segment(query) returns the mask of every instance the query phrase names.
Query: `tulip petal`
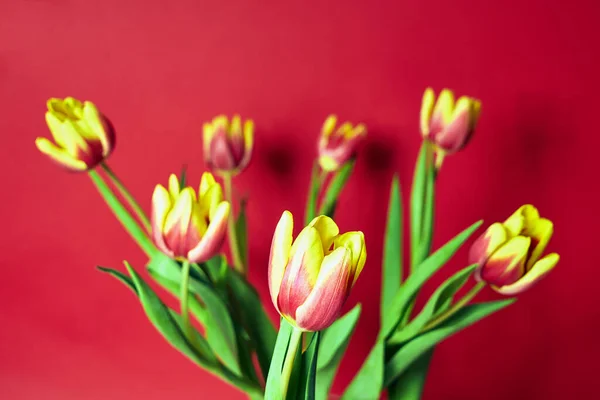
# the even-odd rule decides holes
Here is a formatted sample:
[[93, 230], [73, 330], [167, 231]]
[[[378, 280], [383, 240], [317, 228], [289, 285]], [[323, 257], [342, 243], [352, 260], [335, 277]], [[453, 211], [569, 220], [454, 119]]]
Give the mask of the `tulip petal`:
[[301, 329], [309, 331], [316, 331], [324, 329], [333, 323], [338, 316], [348, 296], [349, 292], [351, 269], [351, 251], [343, 246], [334, 251], [324, 259], [316, 282], [312, 291], [303, 304], [297, 308], [295, 317], [296, 325]]
[[192, 262], [200, 263], [206, 261], [216, 255], [219, 251], [226, 237], [227, 223], [229, 217], [231, 206], [229, 202], [223, 201], [218, 205], [214, 214], [214, 218], [209, 223], [205, 233], [200, 239], [197, 245], [187, 253], [187, 258]]
[[481, 270], [490, 255], [494, 253], [499, 247], [507, 241], [507, 231], [501, 223], [494, 223], [478, 238], [473, 243], [469, 251], [468, 260], [468, 264], [479, 264], [475, 272], [475, 276], [476, 280], [481, 281]]
[[170, 194], [171, 198], [171, 202], [174, 203], [179, 196], [180, 192], [180, 188], [179, 181], [178, 177], [174, 174], [169, 175], [168, 186], [168, 190]]
[[203, 126], [203, 146], [204, 156], [205, 162], [209, 160], [210, 156], [210, 149], [212, 140], [214, 136], [215, 131], [211, 123], [204, 123]]
[[293, 215], [286, 209], [283, 213], [276, 227], [273, 237], [270, 252], [268, 267], [268, 280], [270, 293], [272, 301], [277, 310], [279, 311], [278, 302], [278, 295], [288, 261], [293, 239]]
[[221, 128], [217, 128], [215, 135], [211, 142], [211, 146], [209, 150], [210, 156], [208, 163], [210, 168], [223, 171], [230, 171], [236, 168], [236, 161], [233, 154], [226, 131]]
[[324, 256], [320, 237], [316, 229], [311, 226], [307, 226], [300, 233], [292, 245], [290, 252], [290, 259], [284, 273], [278, 297], [278, 304], [280, 312], [289, 316], [294, 320], [296, 309], [303, 304], [313, 288], [318, 276]]
[[92, 102], [86, 101], [83, 106], [83, 117], [85, 122], [94, 136], [98, 138], [102, 144], [103, 149], [108, 149], [112, 148], [112, 144], [106, 129], [102, 116], [99, 112], [96, 106]]
[[553, 223], [549, 220], [545, 218], [539, 218], [538, 220], [526, 227], [525, 234], [532, 238], [532, 244], [530, 250], [530, 255], [526, 266], [526, 270], [530, 270], [539, 259], [543, 253], [547, 246], [553, 233]]
[[334, 115], [329, 115], [326, 119], [322, 127], [321, 132], [322, 136], [328, 138], [333, 132], [337, 123], [337, 117]]
[[308, 226], [314, 227], [317, 231], [319, 235], [322, 245], [323, 250], [323, 254], [328, 254], [330, 250], [331, 246], [334, 242], [334, 238], [339, 234], [339, 229], [335, 222], [331, 218], [327, 216], [322, 215], [316, 217], [310, 222]]
[[223, 196], [221, 186], [217, 184], [210, 186], [209, 188], [199, 200], [199, 209], [201, 214], [211, 220], [213, 219], [217, 208], [223, 200]]
[[517, 236], [522, 233], [527, 226], [530, 226], [536, 222], [539, 218], [539, 212], [533, 205], [527, 204], [522, 206], [513, 213], [504, 223], [505, 228], [507, 229], [511, 237]]
[[246, 167], [249, 163], [251, 159], [253, 147], [254, 135], [254, 124], [252, 120], [247, 120], [244, 124], [243, 138], [244, 140], [244, 155], [238, 166], [238, 170], [240, 171]]
[[435, 140], [438, 133], [442, 132], [445, 127], [452, 121], [452, 115], [454, 108], [454, 93], [448, 89], [443, 89], [439, 95], [433, 110], [430, 125], [430, 130], [429, 134], [431, 139]]
[[363, 232], [356, 231], [354, 232], [348, 232], [336, 237], [334, 242], [335, 248], [342, 247], [348, 248], [351, 253], [351, 265], [350, 278], [351, 286], [354, 285], [364, 266], [366, 261], [366, 249], [365, 240]]
[[488, 258], [480, 272], [481, 279], [484, 281], [496, 286], [503, 286], [511, 284], [519, 280], [525, 272], [525, 262], [531, 242], [530, 238], [522, 236], [518, 236], [509, 240]]
[[151, 214], [152, 237], [155, 244], [162, 252], [170, 256], [174, 256], [172, 252], [165, 243], [163, 233], [164, 224], [168, 213], [172, 205], [171, 198], [168, 191], [161, 185], [157, 185], [153, 193], [152, 200], [152, 216]]
[[188, 236], [188, 230], [190, 225], [193, 207], [195, 193], [191, 188], [187, 187], [180, 192], [167, 216], [163, 229], [165, 241], [167, 245], [173, 252], [177, 256], [185, 256], [189, 249], [190, 238]]
[[213, 175], [209, 172], [204, 172], [202, 175], [200, 184], [198, 192], [199, 197], [201, 198], [205, 196], [209, 189], [213, 186], [217, 184], [215, 179]]
[[84, 161], [73, 158], [67, 151], [57, 146], [46, 138], [40, 137], [34, 141], [38, 150], [49, 157], [58, 164], [68, 169], [75, 171], [84, 171], [88, 169], [88, 167]]
[[499, 287], [493, 287], [493, 289], [502, 294], [507, 295], [515, 295], [524, 292], [538, 282], [556, 266], [559, 260], [559, 255], [555, 253], [551, 253], [535, 263], [531, 269], [518, 281], [512, 284]]
[[432, 88], [428, 87], [425, 91], [423, 95], [421, 108], [420, 115], [420, 126], [422, 135], [427, 138], [430, 132], [430, 123], [434, 105], [435, 101], [435, 94]]

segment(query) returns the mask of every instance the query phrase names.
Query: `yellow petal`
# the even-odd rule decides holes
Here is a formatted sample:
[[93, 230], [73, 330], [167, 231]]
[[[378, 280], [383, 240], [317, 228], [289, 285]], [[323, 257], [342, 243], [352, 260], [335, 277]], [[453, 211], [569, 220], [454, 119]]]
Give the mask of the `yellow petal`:
[[494, 285], [501, 286], [514, 283], [524, 275], [525, 271], [525, 261], [529, 250], [531, 239], [520, 235], [509, 240], [490, 256], [483, 267], [480, 274], [482, 280]]
[[171, 196], [171, 201], [174, 203], [179, 196], [180, 192], [180, 188], [179, 181], [178, 177], [174, 174], [171, 174], [169, 178], [168, 184], [169, 192]]
[[302, 254], [302, 267], [309, 279], [309, 283], [312, 284], [316, 281], [319, 271], [322, 262], [325, 254], [319, 233], [313, 226], [306, 226], [300, 233], [292, 245], [290, 252], [291, 255]]
[[212, 220], [216, 211], [217, 206], [222, 202], [223, 196], [221, 186], [217, 184], [213, 184], [199, 199], [199, 212], [204, 216], [208, 216], [210, 221]]
[[532, 238], [532, 245], [534, 246], [526, 265], [526, 269], [529, 270], [536, 263], [543, 253], [553, 233], [553, 223], [549, 220], [544, 218], [540, 218], [533, 222], [525, 228], [524, 234]]
[[425, 91], [422, 100], [420, 115], [420, 126], [422, 135], [426, 138], [429, 134], [429, 127], [435, 101], [435, 95], [433, 89], [428, 87]]
[[275, 229], [271, 245], [268, 267], [268, 278], [270, 294], [274, 305], [278, 310], [278, 305], [277, 298], [285, 271], [289, 258], [293, 239], [292, 235], [293, 231], [293, 215], [286, 209], [283, 213]]
[[107, 149], [111, 147], [108, 136], [103, 123], [101, 115], [98, 110], [96, 106], [92, 102], [86, 101], [83, 106], [83, 118], [91, 133], [101, 141], [103, 149]]
[[434, 118], [439, 118], [443, 121], [444, 125], [448, 124], [452, 121], [452, 117], [454, 108], [454, 95], [452, 91], [448, 89], [443, 89], [440, 94], [438, 98], [432, 114]]
[[172, 204], [171, 198], [166, 188], [159, 184], [155, 188], [152, 198], [152, 226], [153, 232], [156, 231], [162, 233], [166, 218], [168, 213], [171, 208]]
[[211, 123], [204, 123], [203, 126], [203, 146], [205, 161], [209, 159], [210, 155], [210, 149], [212, 138], [214, 137], [215, 131]]
[[334, 239], [339, 233], [339, 229], [335, 222], [329, 217], [321, 215], [322, 216], [318, 216], [311, 221], [308, 226], [314, 227], [318, 233], [321, 241], [324, 255], [330, 253], [330, 248], [334, 241]]
[[216, 209], [214, 219], [209, 224], [205, 232], [196, 246], [189, 251], [187, 256], [190, 261], [198, 263], [206, 261], [213, 257], [218, 253], [226, 235], [227, 227], [227, 222], [230, 212], [230, 206], [229, 202], [221, 202]]
[[522, 232], [525, 225], [525, 219], [521, 211], [521, 207], [519, 209], [503, 222], [503, 226], [504, 226], [507, 232], [509, 238], [517, 236]]
[[344, 247], [350, 250], [351, 258], [351, 275], [352, 279], [351, 285], [354, 285], [364, 266], [366, 261], [366, 249], [365, 240], [363, 232], [357, 231], [353, 232], [347, 232], [335, 238], [335, 248]]
[[217, 184], [215, 179], [213, 175], [209, 172], [204, 172], [201, 178], [201, 180], [198, 193], [200, 197], [203, 197], [212, 186]]
[[326, 137], [330, 136], [334, 130], [337, 122], [337, 117], [334, 115], [329, 115], [326, 119], [322, 127], [322, 135]]
[[498, 292], [505, 295], [515, 295], [524, 292], [546, 275], [556, 266], [560, 258], [558, 254], [552, 253], [537, 261], [529, 271], [519, 280], [513, 284], [500, 287], [492, 287]]
[[57, 163], [69, 169], [76, 171], [82, 171], [87, 170], [87, 166], [84, 161], [73, 158], [67, 151], [63, 149], [58, 147], [47, 139], [42, 137], [36, 138], [35, 144], [39, 151], [48, 156]]
[[252, 120], [246, 120], [244, 124], [244, 149], [246, 156], [244, 157], [249, 157], [251, 154], [253, 146], [254, 132], [254, 124]]
[[468, 262], [470, 264], [478, 264], [478, 267], [475, 273], [475, 277], [478, 281], [482, 280], [480, 274], [486, 260], [502, 245], [508, 240], [507, 232], [502, 223], [494, 223], [477, 239], [473, 243], [469, 251]]
[[334, 158], [327, 155], [321, 155], [319, 158], [319, 164], [321, 168], [322, 169], [327, 172], [332, 172], [337, 170], [340, 166], [340, 165]]
[[189, 225], [192, 213], [195, 193], [190, 187], [186, 187], [180, 192], [167, 216], [163, 231], [168, 234], [176, 224], [180, 230], [179, 236], [185, 236]]
[[231, 121], [230, 127], [230, 131], [228, 136], [231, 138], [237, 137], [241, 137], [242, 135], [241, 119], [239, 115], [234, 115]]

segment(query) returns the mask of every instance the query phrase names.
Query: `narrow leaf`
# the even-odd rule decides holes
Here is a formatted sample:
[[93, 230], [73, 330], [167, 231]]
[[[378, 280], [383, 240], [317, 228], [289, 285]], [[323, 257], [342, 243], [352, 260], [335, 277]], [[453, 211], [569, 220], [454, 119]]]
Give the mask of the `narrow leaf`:
[[357, 304], [353, 309], [340, 318], [324, 331], [322, 332], [320, 340], [316, 385], [316, 398], [320, 400], [327, 400], [335, 375], [344, 354], [349, 344], [351, 337], [359, 318], [361, 311], [361, 305]]
[[137, 289], [131, 278], [123, 273], [114, 269], [112, 269], [107, 267], [97, 266], [96, 268], [102, 272], [104, 272], [114, 277], [120, 281], [137, 295]]
[[426, 186], [427, 160], [427, 143], [423, 140], [416, 162], [411, 192], [410, 212], [411, 246], [411, 270], [415, 268], [418, 263], [416, 259], [419, 253], [419, 245], [422, 237], [421, 230], [423, 219], [423, 210]]
[[448, 308], [452, 301], [455, 294], [465, 283], [473, 273], [477, 265], [472, 265], [459, 271], [449, 278], [441, 285], [436, 290], [418, 315], [408, 324], [405, 327], [398, 331], [388, 340], [388, 344], [398, 344], [408, 340], [417, 335], [426, 324], [432, 319]]
[[343, 394], [340, 400], [353, 400], [357, 399], [372, 400], [379, 399], [381, 391], [383, 390], [384, 364], [384, 350], [385, 346], [383, 340], [379, 340], [372, 349], [359, 371]]
[[179, 184], [182, 188], [186, 186], [187, 170], [187, 164], [184, 164], [182, 167], [180, 174], [179, 180]]
[[381, 307], [380, 312], [382, 325], [386, 324], [385, 320], [388, 316], [386, 311], [393, 298], [396, 294], [400, 286], [402, 278], [402, 228], [403, 230], [402, 215], [403, 211], [399, 179], [396, 174], [392, 181], [388, 210], [388, 215], [383, 253], [382, 276], [382, 288]]
[[308, 197], [307, 200], [305, 215], [305, 225], [309, 224], [316, 216], [317, 210], [317, 202], [321, 184], [319, 174], [320, 167], [317, 161], [315, 161], [312, 171]]
[[316, 332], [311, 341], [311, 342], [306, 351], [303, 358], [303, 377], [302, 381], [304, 384], [304, 393], [303, 400], [315, 400], [316, 398], [315, 392], [318, 360], [319, 344], [320, 342], [321, 332]]
[[265, 395], [265, 400], [282, 400], [283, 398], [281, 391], [281, 376], [284, 359], [285, 359], [293, 328], [285, 319], [281, 318], [280, 321], [280, 327], [273, 352], [272, 360], [270, 366], [266, 382]]
[[319, 211], [319, 215], [325, 215], [333, 218], [339, 197], [341, 192], [351, 175], [355, 161], [353, 160], [344, 164], [336, 173], [329, 185], [324, 197], [322, 206]]
[[418, 245], [419, 252], [415, 261], [414, 267], [418, 265], [430, 254], [431, 250], [434, 226], [435, 192], [435, 169], [432, 164], [430, 154], [426, 154], [426, 158], [428, 165], [426, 165], [426, 177], [424, 195], [423, 213], [422, 220], [420, 241]]
[[458, 311], [455, 315], [438, 327], [419, 336], [409, 342], [400, 348], [387, 363], [385, 367], [385, 386], [389, 385], [410, 367], [413, 362], [430, 349], [443, 340], [489, 315], [513, 303], [515, 299], [506, 300], [469, 305]]
[[424, 283], [448, 261], [482, 223], [482, 221], [478, 221], [460, 233], [421, 263], [406, 280], [394, 298], [387, 312], [390, 314], [386, 319], [386, 324], [381, 327], [380, 335], [386, 337], [390, 335], [396, 327], [405, 310], [410, 304]]
[[387, 391], [389, 400], [421, 400], [427, 374], [429, 364], [433, 354], [433, 349], [432, 349], [422, 355], [415, 361], [413, 363], [409, 369], [391, 384], [389, 386]]
[[246, 210], [247, 202], [244, 198], [240, 203], [240, 210], [235, 223], [236, 235], [238, 243], [238, 248], [241, 259], [244, 266], [248, 267], [248, 238], [247, 219]]

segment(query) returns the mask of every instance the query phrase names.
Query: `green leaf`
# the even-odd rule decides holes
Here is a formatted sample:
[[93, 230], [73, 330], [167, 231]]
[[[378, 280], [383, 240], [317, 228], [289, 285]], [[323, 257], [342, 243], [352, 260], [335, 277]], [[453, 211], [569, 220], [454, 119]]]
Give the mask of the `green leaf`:
[[138, 244], [148, 257], [152, 257], [157, 251], [154, 245], [146, 233], [123, 205], [104, 181], [97, 171], [91, 169], [88, 173], [98, 191], [114, 214], [129, 234]]
[[316, 385], [316, 398], [320, 400], [327, 400], [329, 392], [340, 363], [344, 354], [361, 313], [361, 305], [357, 304], [354, 308], [336, 321], [328, 328], [322, 332], [320, 340], [317, 374]]
[[319, 215], [325, 215], [333, 218], [338, 199], [341, 192], [352, 173], [355, 161], [353, 160], [346, 163], [339, 169], [330, 183], [324, 197], [322, 206], [319, 211]]
[[435, 317], [448, 308], [452, 301], [455, 294], [465, 283], [473, 273], [477, 265], [472, 265], [459, 271], [449, 278], [441, 285], [437, 289], [429, 299], [421, 312], [407, 325], [396, 333], [388, 340], [388, 344], [398, 344], [406, 341], [417, 335], [426, 324]]
[[284, 360], [286, 356], [288, 346], [292, 334], [293, 328], [285, 319], [281, 318], [280, 321], [280, 327], [273, 352], [272, 360], [270, 366], [266, 382], [265, 395], [265, 400], [283, 400], [283, 397], [281, 393], [281, 376]]
[[392, 181], [388, 210], [388, 215], [383, 253], [381, 309], [380, 312], [382, 325], [386, 324], [385, 319], [389, 316], [386, 312], [388, 306], [397, 292], [400, 286], [402, 278], [402, 228], [403, 230], [402, 215], [403, 211], [399, 179], [396, 174]]
[[131, 278], [128, 276], [119, 271], [107, 267], [97, 266], [96, 268], [102, 272], [108, 273], [110, 275], [114, 277], [120, 281], [137, 295], [138, 295], [137, 289]]
[[[207, 341], [196, 329], [192, 329], [193, 339], [193, 343], [192, 347], [203, 357], [209, 362], [214, 365], [218, 365], [218, 360], [212, 351]], [[173, 310], [169, 309], [170, 314], [173, 319], [177, 324], [181, 332], [184, 332], [183, 319], [180, 314]]]
[[147, 284], [143, 280], [127, 262], [126, 267], [136, 288], [142, 306], [148, 318], [155, 327], [170, 344], [193, 361], [202, 366], [210, 368], [216, 367], [210, 364], [210, 362], [198, 354], [187, 340], [177, 321], [174, 319], [170, 311]]
[[[237, 340], [233, 323], [228, 309], [223, 299], [215, 292], [211, 286], [191, 276], [189, 282], [189, 291], [200, 297], [208, 312], [203, 323], [206, 329], [206, 337], [212, 349], [226, 366], [234, 373], [241, 376], [241, 372], [238, 360]], [[153, 276], [158, 275], [178, 284], [181, 282], [181, 270], [179, 266], [175, 261], [160, 253], [148, 265], [149, 272]], [[156, 271], [168, 272], [167, 276], [159, 274]]]
[[506, 300], [469, 305], [460, 310], [452, 317], [438, 327], [415, 338], [400, 348], [387, 363], [385, 367], [385, 386], [389, 385], [410, 367], [413, 362], [437, 344], [448, 337], [473, 324], [483, 318], [513, 303], [515, 299]]
[[236, 234], [238, 245], [239, 252], [242, 262], [243, 266], [248, 266], [248, 238], [247, 219], [246, 210], [247, 202], [244, 198], [240, 203], [240, 210], [237, 218], [235, 224]]
[[365, 400], [375, 400], [380, 398], [380, 394], [383, 389], [384, 365], [384, 350], [385, 346], [383, 340], [378, 340], [366, 359], [361, 368], [348, 387], [342, 396], [340, 400], [354, 400], [358, 399]]
[[421, 263], [406, 280], [394, 298], [387, 312], [391, 315], [386, 319], [386, 325], [383, 325], [380, 334], [386, 337], [392, 334], [404, 312], [425, 282], [447, 262], [466, 241], [479, 226], [481, 225], [482, 221], [478, 221], [460, 233]]
[[415, 167], [411, 193], [410, 212], [410, 216], [411, 222], [410, 226], [411, 234], [411, 271], [419, 264], [416, 260], [419, 254], [419, 248], [422, 235], [423, 211], [426, 187], [427, 161], [427, 150], [428, 144], [423, 140], [417, 159]]
[[[419, 265], [430, 253], [431, 251], [434, 224], [435, 194], [435, 168], [431, 165], [426, 165], [426, 177], [424, 197], [423, 212], [420, 241], [418, 245], [419, 253], [417, 257], [415, 266]], [[430, 159], [429, 155], [425, 158]]]
[[420, 400], [423, 392], [429, 364], [433, 354], [433, 349], [432, 349], [422, 355], [415, 361], [413, 363], [410, 368], [388, 387], [388, 400]]
[[186, 186], [187, 168], [187, 164], [184, 164], [182, 167], [180, 174], [179, 180], [179, 184], [181, 188], [185, 187]]
[[305, 216], [305, 224], [307, 225], [316, 217], [318, 196], [320, 190], [321, 184], [319, 174], [319, 165], [317, 161], [315, 161], [312, 171], [308, 197], [307, 202]]
[[244, 325], [249, 335], [255, 349], [260, 367], [264, 377], [267, 376], [277, 336], [277, 333], [262, 304], [259, 296], [255, 289], [236, 271], [230, 270], [228, 277], [228, 282], [231, 289], [231, 293], [234, 297], [242, 315]]
[[316, 400], [316, 395], [315, 397], [317, 367], [318, 363], [318, 353], [320, 348], [319, 344], [320, 342], [321, 332], [316, 332], [313, 336], [311, 341], [303, 357], [303, 372], [302, 381], [304, 384], [303, 397], [300, 397], [304, 400]]
[[[208, 275], [209, 279], [213, 284], [219, 288], [222, 288], [226, 284], [230, 270], [227, 260], [222, 254], [218, 254], [218, 255], [210, 259], [204, 263], [199, 266], [200, 270], [206, 275]], [[200, 271], [196, 271], [201, 277]]]

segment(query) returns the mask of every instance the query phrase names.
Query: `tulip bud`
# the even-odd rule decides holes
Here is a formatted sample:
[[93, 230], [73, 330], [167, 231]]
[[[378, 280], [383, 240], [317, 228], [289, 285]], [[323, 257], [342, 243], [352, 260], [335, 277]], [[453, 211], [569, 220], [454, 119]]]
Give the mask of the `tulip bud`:
[[464, 148], [470, 139], [475, 128], [481, 109], [481, 104], [479, 100], [465, 96], [460, 97], [455, 104], [453, 92], [448, 89], [443, 89], [436, 101], [433, 89], [427, 88], [424, 93], [420, 117], [421, 132], [424, 138], [429, 140], [434, 143], [438, 151], [444, 154], [452, 154]]
[[540, 217], [537, 209], [531, 205], [524, 205], [503, 223], [495, 223], [490, 226], [485, 233], [474, 242], [470, 250], [469, 257], [470, 263], [478, 265], [475, 274], [477, 280], [489, 283], [497, 292], [507, 295], [513, 295], [525, 291], [553, 269], [559, 260], [559, 254], [553, 253], [541, 257], [553, 233], [553, 224], [550, 220]]
[[92, 169], [110, 155], [115, 145], [115, 134], [112, 125], [108, 119], [100, 113], [94, 104], [88, 101], [83, 103], [71, 97], [64, 98], [66, 99], [50, 98], [47, 103], [46, 121], [54, 140], [55, 144], [46, 138], [40, 137], [36, 138], [35, 144], [40, 151], [48, 156], [57, 163], [70, 170], [81, 171]]
[[289, 211], [285, 211], [276, 227], [271, 246], [268, 275], [270, 292], [273, 303], [279, 313], [295, 327], [305, 331], [318, 331], [326, 328], [335, 321], [352, 288], [363, 268], [366, 260], [366, 250], [363, 232], [348, 232], [340, 235], [338, 227], [332, 219], [326, 216], [317, 216], [293, 241], [293, 216]]
[[220, 175], [224, 175], [228, 174], [235, 175], [241, 172], [248, 164], [251, 158], [253, 143], [253, 139], [254, 125], [252, 120], [245, 120], [242, 130], [242, 122], [239, 115], [235, 115], [229, 122], [226, 116], [221, 116], [215, 117], [211, 123], [205, 123], [203, 126], [203, 140], [204, 158], [206, 163], [209, 168]]
[[345, 163], [354, 157], [359, 146], [363, 141], [367, 134], [367, 130], [365, 124], [359, 124], [354, 126], [349, 122], [345, 122], [336, 129], [337, 117], [331, 114], [326, 120], [323, 125], [320, 139], [318, 143], [319, 159], [319, 164], [323, 170], [329, 172], [337, 170]]
[[173, 173], [169, 179], [168, 190], [160, 184], [156, 186], [152, 199], [152, 237], [157, 247], [164, 253], [173, 258], [180, 259], [186, 259], [196, 263], [205, 261], [217, 254], [226, 236], [227, 221], [230, 210], [230, 204], [223, 200], [221, 187], [210, 173], [206, 172], [202, 175], [198, 196], [192, 187], [180, 188], [179, 181]]

